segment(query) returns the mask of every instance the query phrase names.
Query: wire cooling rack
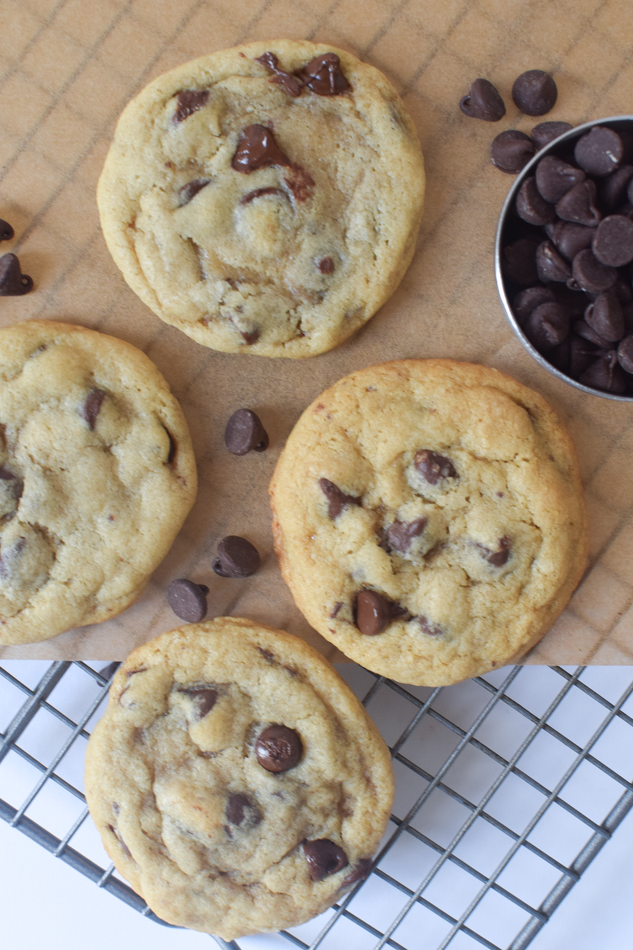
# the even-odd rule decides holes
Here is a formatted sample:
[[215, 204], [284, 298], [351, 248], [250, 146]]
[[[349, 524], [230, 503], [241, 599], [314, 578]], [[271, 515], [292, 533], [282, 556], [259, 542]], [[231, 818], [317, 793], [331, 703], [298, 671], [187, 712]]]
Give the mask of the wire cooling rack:
[[[599, 668], [514, 667], [443, 689], [405, 687], [350, 664], [338, 668], [371, 713], [392, 751], [397, 782], [394, 811], [370, 875], [330, 911], [292, 931], [246, 939], [249, 948], [288, 950], [289, 945], [320, 950], [396, 948], [400, 950], [461, 950], [483, 947], [493, 950], [523, 950], [546, 923], [633, 805], [633, 669], [622, 670], [617, 689], [601, 680]], [[90, 731], [105, 709], [108, 686], [118, 664], [0, 661], [0, 812], [3, 819], [102, 887], [154, 921], [162, 923], [119, 876], [107, 857], [86, 809], [81, 780], [85, 747]], [[220, 947], [243, 950], [242, 941], [227, 943], [215, 937]]]

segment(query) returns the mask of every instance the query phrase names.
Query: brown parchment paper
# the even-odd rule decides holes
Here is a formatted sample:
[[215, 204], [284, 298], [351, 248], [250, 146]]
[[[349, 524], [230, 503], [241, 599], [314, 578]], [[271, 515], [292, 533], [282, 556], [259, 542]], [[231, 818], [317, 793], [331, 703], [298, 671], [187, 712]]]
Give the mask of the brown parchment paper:
[[[580, 123], [597, 117], [633, 113], [633, 23], [630, 0], [261, 0], [0, 0], [0, 215], [14, 226], [17, 237], [0, 248], [18, 253], [25, 272], [33, 277], [36, 290], [21, 298], [0, 298], [0, 327], [35, 318], [81, 323], [134, 343], [158, 365], [181, 402], [192, 433], [200, 477], [199, 497], [175, 544], [138, 602], [116, 619], [70, 632], [36, 645], [0, 648], [2, 658], [121, 659], [136, 645], [179, 623], [164, 602], [167, 582], [183, 575], [210, 586], [209, 616], [232, 613], [267, 622], [303, 636], [334, 661], [342, 657], [305, 624], [282, 580], [273, 554], [267, 486], [279, 452], [299, 414], [318, 393], [352, 370], [392, 358], [448, 356], [493, 365], [543, 393], [569, 424], [577, 445], [591, 516], [591, 551], [587, 572], [569, 607], [526, 662], [633, 664], [633, 406], [581, 394], [538, 367], [514, 337], [504, 317], [493, 277], [493, 243], [499, 211], [512, 180], [489, 164], [490, 142], [504, 128], [530, 130], [539, 120], [519, 115], [509, 95], [515, 77], [527, 68], [551, 71], [560, 90], [557, 105], [546, 118]], [[118, 115], [128, 100], [157, 75], [198, 55], [244, 42], [280, 36], [312, 39], [342, 47], [382, 69], [397, 87], [417, 127], [428, 168], [426, 207], [414, 261], [395, 295], [355, 338], [328, 354], [297, 362], [221, 354], [198, 345], [154, 316], [127, 287], [108, 254], [99, 227], [94, 191]], [[263, 569], [247, 581], [217, 578], [210, 569], [217, 541], [228, 533], [247, 536], [263, 554]], [[245, 405], [259, 412], [272, 439], [269, 451], [237, 459], [223, 448], [223, 430], [230, 413]], [[498, 124], [469, 119], [457, 107], [476, 77], [487, 77], [499, 88], [508, 113]]]

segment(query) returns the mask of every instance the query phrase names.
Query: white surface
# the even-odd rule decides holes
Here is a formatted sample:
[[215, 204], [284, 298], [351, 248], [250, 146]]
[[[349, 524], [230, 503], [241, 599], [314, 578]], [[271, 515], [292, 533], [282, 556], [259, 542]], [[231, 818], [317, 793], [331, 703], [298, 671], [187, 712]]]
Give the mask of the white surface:
[[[69, 950], [135, 950], [138, 946], [158, 950], [190, 950], [217, 945], [208, 935], [164, 928], [146, 919], [0, 820], [0, 947], [4, 950], [29, 950], [42, 947]], [[533, 950], [630, 950], [633, 945], [633, 902], [631, 898], [631, 867], [633, 855], [633, 813], [630, 814], [532, 944]], [[574, 690], [549, 721], [581, 745], [590, 737], [603, 713]], [[563, 681], [552, 672], [533, 667], [523, 670], [508, 692], [539, 716]], [[524, 717], [513, 718], [506, 708], [496, 709], [476, 733], [479, 739], [503, 755], [511, 755], [527, 731]], [[389, 923], [406, 897], [373, 877], [355, 899], [357, 913], [379, 926]], [[409, 757], [433, 773], [457, 739], [432, 721], [402, 748]], [[486, 757], [477, 758], [466, 751], [445, 778], [448, 784], [478, 801], [494, 777]], [[488, 698], [475, 684], [461, 684], [444, 693], [437, 708], [467, 730]], [[549, 788], [565, 770], [559, 743], [531, 745], [518, 764]], [[464, 818], [451, 812], [452, 800], [440, 795], [437, 803], [430, 799], [417, 828], [446, 844]], [[486, 872], [498, 863], [488, 828], [475, 826], [456, 851], [462, 858]], [[389, 741], [393, 741], [410, 716], [410, 708], [400, 706], [396, 696], [385, 692], [369, 709]], [[603, 789], [589, 773], [565, 789], [566, 798], [600, 821], [604, 816]], [[383, 861], [382, 868], [415, 888], [425, 853], [409, 849], [406, 835], [401, 841], [408, 846]], [[597, 754], [615, 767], [618, 755], [626, 767], [619, 766], [629, 780], [633, 774], [632, 738], [612, 730], [596, 746]], [[22, 744], [43, 761], [59, 747], [64, 729], [46, 719], [39, 729], [34, 724]], [[74, 820], [73, 804], [54, 796], [38, 806], [36, 801], [28, 813], [38, 821], [37, 807], [51, 830], [63, 834]], [[633, 676], [633, 669], [599, 668], [585, 673], [585, 680], [613, 701]], [[329, 950], [367, 950], [376, 940], [342, 922], [332, 930], [324, 946]], [[32, 786], [32, 776], [17, 763], [0, 769], [0, 796], [15, 802]], [[524, 807], [529, 818], [534, 802], [520, 800], [517, 787], [510, 785], [486, 807], [503, 821]], [[578, 842], [559, 814], [541, 826], [542, 840], [575, 854]], [[432, 882], [427, 895], [448, 909], [465, 884], [447, 865], [443, 889]], [[88, 679], [72, 682], [53, 697], [58, 707], [74, 703], [84, 710], [93, 689]], [[492, 900], [481, 911], [489, 937], [512, 925], [511, 915]], [[289, 950], [291, 945], [280, 937], [261, 937], [240, 940], [242, 950]], [[408, 790], [408, 775], [400, 774], [396, 814], [402, 815], [427, 783]], [[419, 949], [428, 947], [435, 920], [412, 914], [406, 919], [419, 928]], [[99, 862], [101, 846], [87, 825], [81, 847]], [[326, 917], [296, 930], [305, 939], [315, 936]], [[68, 765], [67, 779], [80, 783], [80, 755]], [[366, 673], [342, 669], [361, 691]], [[4, 729], [11, 710], [5, 693], [4, 707], [0, 701], [0, 728]], [[475, 947], [474, 943], [457, 936], [449, 950]], [[31, 663], [28, 669], [35, 682], [46, 667]], [[397, 937], [408, 935], [407, 944], [417, 950], [418, 942], [407, 927]], [[527, 885], [537, 887], [538, 879], [530, 883], [528, 868], [514, 873], [525, 873]], [[498, 684], [507, 672], [501, 670], [493, 679]]]

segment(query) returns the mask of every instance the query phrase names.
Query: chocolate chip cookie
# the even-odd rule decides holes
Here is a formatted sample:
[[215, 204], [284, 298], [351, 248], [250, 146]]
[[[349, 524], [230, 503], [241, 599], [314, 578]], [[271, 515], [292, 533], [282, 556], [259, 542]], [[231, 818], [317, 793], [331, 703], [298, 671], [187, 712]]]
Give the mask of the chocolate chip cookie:
[[587, 548], [586, 512], [574, 448], [566, 430], [540, 395], [494, 369], [446, 360], [404, 360], [367, 368], [338, 381], [305, 411], [288, 439], [271, 483], [275, 541], [282, 572], [300, 609], [314, 628], [353, 659], [376, 672], [410, 684], [444, 685], [488, 671], [524, 654], [542, 636], [563, 609], [583, 572]]
[[105, 240], [128, 284], [161, 319], [175, 326], [203, 345], [227, 352], [245, 352], [268, 356], [305, 357], [329, 350], [362, 326], [395, 290], [411, 259], [422, 210], [424, 175], [422, 156], [414, 127], [393, 87], [379, 71], [341, 50], [309, 42], [281, 40], [235, 47], [195, 60], [157, 78], [129, 104], [122, 115], [98, 187], [98, 201]]
[[35, 321], [0, 330], [0, 644], [17, 644], [45, 640], [74, 627], [111, 618], [135, 600], [170, 547], [196, 496], [196, 470], [190, 438], [182, 412], [162, 375], [142, 352], [122, 341], [78, 326]]
[[389, 817], [393, 793], [393, 776], [388, 750], [361, 704], [327, 661], [306, 643], [286, 633], [231, 616], [184, 627], [165, 634], [135, 650], [119, 670], [111, 688], [108, 709], [89, 740], [86, 764], [86, 795], [92, 816], [116, 867], [161, 918], [177, 925], [232, 938], [299, 924], [324, 910], [366, 874]]

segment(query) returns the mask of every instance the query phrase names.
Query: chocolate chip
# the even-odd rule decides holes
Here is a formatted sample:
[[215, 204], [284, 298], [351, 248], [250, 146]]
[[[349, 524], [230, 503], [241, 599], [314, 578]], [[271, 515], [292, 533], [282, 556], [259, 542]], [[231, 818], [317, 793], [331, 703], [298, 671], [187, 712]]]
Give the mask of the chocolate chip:
[[600, 355], [579, 378], [579, 382], [587, 386], [618, 395], [624, 394], [627, 388], [626, 381], [623, 371], [618, 361], [618, 356], [615, 349]]
[[540, 194], [536, 186], [536, 178], [532, 175], [524, 181], [517, 195], [516, 202], [516, 210], [519, 216], [529, 224], [538, 225], [545, 225], [556, 220], [556, 213], [553, 205], [545, 200]]
[[625, 199], [629, 183], [633, 177], [633, 165], [624, 165], [601, 180], [598, 185], [599, 202], [605, 211], [610, 212], [614, 212]]
[[633, 302], [633, 288], [627, 279], [620, 273], [612, 289], [620, 302], [624, 305]]
[[345, 877], [341, 885], [341, 888], [347, 887], [358, 881], [366, 879], [368, 877], [372, 863], [372, 858], [364, 858], [359, 861], [357, 865], [349, 875]]
[[397, 520], [393, 522], [387, 530], [387, 540], [390, 547], [394, 550], [400, 553], [406, 553], [410, 547], [413, 540], [418, 537], [423, 533], [428, 522], [428, 517], [421, 517], [407, 523]]
[[547, 351], [551, 350], [563, 342], [569, 331], [569, 316], [565, 309], [557, 302], [547, 302], [534, 309], [527, 319], [524, 326], [525, 334], [537, 349]]
[[429, 636], [434, 637], [443, 636], [443, 632], [441, 628], [433, 624], [424, 616], [421, 615], [415, 618], [423, 633]]
[[537, 186], [541, 195], [545, 200], [555, 204], [572, 188], [586, 178], [585, 172], [552, 155], [547, 155], [538, 162], [535, 174]]
[[565, 221], [559, 220], [545, 226], [545, 231], [560, 252], [568, 261], [572, 261], [578, 252], [590, 246], [595, 234], [595, 229]]
[[507, 130], [496, 136], [491, 145], [491, 161], [494, 166], [509, 174], [516, 174], [522, 170], [535, 153], [535, 148], [530, 138], [524, 133], [517, 130]]
[[535, 126], [531, 131], [530, 136], [538, 151], [544, 147], [564, 133], [571, 130], [573, 126], [567, 122], [557, 121], [546, 121]]
[[106, 396], [106, 392], [97, 388], [93, 388], [88, 394], [82, 409], [82, 414], [90, 429], [94, 430], [99, 413], [103, 402]]
[[227, 448], [233, 455], [242, 456], [253, 450], [259, 452], [265, 451], [269, 444], [269, 437], [260, 419], [254, 411], [245, 408], [236, 410], [229, 419], [225, 428], [224, 439]]
[[203, 620], [207, 613], [207, 606], [206, 595], [209, 589], [205, 586], [197, 584], [187, 579], [178, 579], [171, 582], [167, 588], [167, 598], [169, 605], [175, 614], [181, 619], [191, 623], [197, 623]]
[[123, 839], [119, 831], [115, 829], [113, 825], [109, 824], [106, 827], [117, 839], [122, 848], [127, 856], [132, 857], [131, 852]]
[[536, 253], [536, 266], [539, 279], [545, 282], [553, 281], [560, 282], [566, 282], [572, 275], [572, 270], [570, 265], [559, 253], [551, 241], [544, 241], [538, 247]]
[[311, 841], [305, 840], [303, 844], [304, 852], [310, 876], [314, 882], [320, 881], [327, 876], [337, 873], [348, 865], [348, 860], [344, 851], [337, 845], [328, 839], [320, 839]]
[[633, 374], [633, 334], [630, 334], [623, 338], [619, 344], [617, 352], [619, 362], [622, 368], [629, 374]]
[[227, 820], [232, 824], [236, 826], [241, 825], [246, 820], [248, 824], [256, 825], [260, 823], [261, 819], [261, 814], [257, 806], [248, 796], [243, 793], [230, 793], [228, 797], [225, 813]]
[[333, 259], [330, 257], [325, 257], [318, 262], [318, 267], [319, 271], [323, 274], [329, 274], [333, 273], [335, 269], [335, 265]]
[[22, 273], [18, 257], [12, 253], [6, 253], [0, 257], [0, 296], [19, 296], [28, 293], [33, 287], [33, 281], [31, 277]]
[[330, 614], [330, 618], [335, 619], [338, 614], [343, 607], [344, 606], [343, 602], [338, 601], [340, 602], [336, 602]]
[[9, 223], [2, 219], [0, 219], [0, 242], [6, 240], [11, 240], [14, 236], [14, 229]]
[[177, 444], [175, 439], [172, 435], [170, 431], [163, 425], [163, 427], [168, 437], [169, 447], [166, 463], [171, 464], [175, 458], [177, 451]]
[[574, 150], [574, 156], [577, 164], [589, 174], [599, 177], [607, 176], [618, 167], [623, 157], [623, 148], [622, 141], [617, 133], [610, 129], [603, 126], [596, 126], [578, 140]]
[[183, 90], [177, 93], [177, 106], [173, 116], [173, 123], [179, 124], [191, 115], [205, 106], [209, 97], [209, 90]]
[[255, 745], [255, 752], [257, 760], [261, 766], [269, 772], [278, 773], [285, 772], [297, 765], [301, 758], [303, 751], [303, 747], [300, 737], [296, 731], [280, 724], [273, 724], [264, 729], [257, 739]]
[[506, 109], [503, 100], [495, 86], [486, 79], [478, 78], [472, 84], [468, 94], [462, 98], [459, 105], [462, 112], [468, 116], [491, 122], [499, 121], [506, 114]]
[[323, 477], [319, 481], [319, 485], [327, 499], [328, 503], [328, 512], [329, 516], [332, 520], [336, 519], [347, 505], [353, 505], [360, 506], [362, 498], [345, 494], [339, 487], [329, 480]]
[[255, 199], [267, 195], [278, 195], [282, 197], [287, 197], [285, 193], [282, 189], [275, 187], [263, 187], [249, 192], [242, 196], [239, 202], [240, 205], [248, 204]]
[[354, 622], [361, 633], [367, 636], [375, 636], [383, 632], [393, 618], [393, 602], [373, 590], [361, 590], [355, 598], [354, 611]]
[[222, 577], [239, 578], [250, 576], [258, 570], [261, 560], [257, 549], [247, 540], [238, 536], [228, 536], [219, 542], [217, 550], [217, 556], [212, 565], [214, 572]]
[[239, 331], [242, 337], [246, 344], [251, 345], [255, 344], [260, 338], [260, 333], [259, 329], [255, 328], [249, 331], [243, 330]]
[[598, 261], [590, 249], [586, 249], [579, 252], [574, 259], [572, 266], [573, 279], [580, 289], [593, 293], [600, 293], [609, 289], [613, 286], [617, 278], [617, 272], [614, 268], [605, 266]]
[[196, 718], [200, 720], [204, 718], [213, 708], [218, 698], [218, 693], [216, 689], [206, 685], [198, 685], [179, 689], [179, 691], [190, 697], [194, 702]]
[[291, 162], [277, 146], [272, 131], [263, 125], [253, 124], [244, 129], [240, 137], [236, 151], [231, 162], [232, 169], [242, 173], [247, 174], [264, 167], [273, 166], [291, 166]]
[[290, 178], [283, 179], [297, 202], [305, 202], [311, 195], [311, 190], [315, 185], [314, 179], [302, 166], [293, 163], [291, 167], [294, 177]]
[[542, 70], [530, 70], [521, 74], [515, 81], [512, 88], [512, 98], [516, 106], [525, 114], [532, 116], [539, 116], [545, 114], [551, 110], [557, 101], [557, 87], [552, 77]]
[[455, 479], [459, 477], [457, 472], [452, 462], [449, 458], [445, 457], [426, 449], [423, 449], [416, 452], [414, 460], [414, 465], [417, 472], [431, 485], [436, 485], [440, 479], [449, 478]]
[[0, 465], [0, 480], [11, 482], [11, 486], [10, 487], [16, 501], [19, 501], [22, 496], [24, 489], [24, 482], [14, 474], [3, 466]]
[[531, 312], [542, 303], [556, 301], [556, 297], [552, 289], [538, 285], [521, 291], [515, 296], [512, 305], [513, 311], [519, 323], [523, 324]]
[[271, 52], [267, 52], [256, 58], [256, 61], [261, 63], [264, 67], [274, 74], [268, 81], [277, 84], [281, 86], [284, 92], [294, 98], [300, 97], [303, 84], [301, 80], [297, 77], [279, 67], [277, 56]]
[[179, 190], [179, 202], [180, 206], [184, 206], [190, 202], [206, 185], [210, 183], [210, 179], [204, 178], [203, 178], [190, 181]]
[[341, 68], [338, 55], [329, 52], [313, 59], [296, 74], [308, 87], [311, 91], [321, 96], [340, 95], [350, 90], [350, 86]]
[[602, 349], [611, 349], [609, 341], [604, 339], [584, 320], [577, 320], [573, 325], [574, 332], [584, 339], [596, 346]]
[[491, 553], [487, 557], [488, 563], [494, 567], [500, 567], [506, 564], [509, 558], [511, 549], [511, 540], [505, 536], [499, 539], [499, 550]]
[[537, 282], [538, 278], [536, 263], [536, 253], [538, 242], [529, 238], [521, 238], [503, 249], [503, 265], [506, 276], [522, 285], [531, 285]]
[[592, 249], [595, 256], [602, 264], [614, 267], [620, 267], [633, 261], [633, 220], [621, 215], [610, 215], [600, 222], [592, 242]]
[[556, 214], [563, 220], [593, 228], [600, 222], [602, 216], [595, 203], [596, 199], [596, 184], [590, 180], [584, 180], [569, 190], [556, 204]]
[[569, 343], [569, 372], [572, 377], [576, 379], [586, 371], [596, 357], [597, 352], [595, 346], [585, 339], [575, 333], [571, 333]]
[[593, 303], [589, 304], [585, 312], [585, 322], [603, 339], [611, 343], [619, 341], [625, 335], [625, 327], [622, 306], [613, 291], [610, 290], [599, 295]]

